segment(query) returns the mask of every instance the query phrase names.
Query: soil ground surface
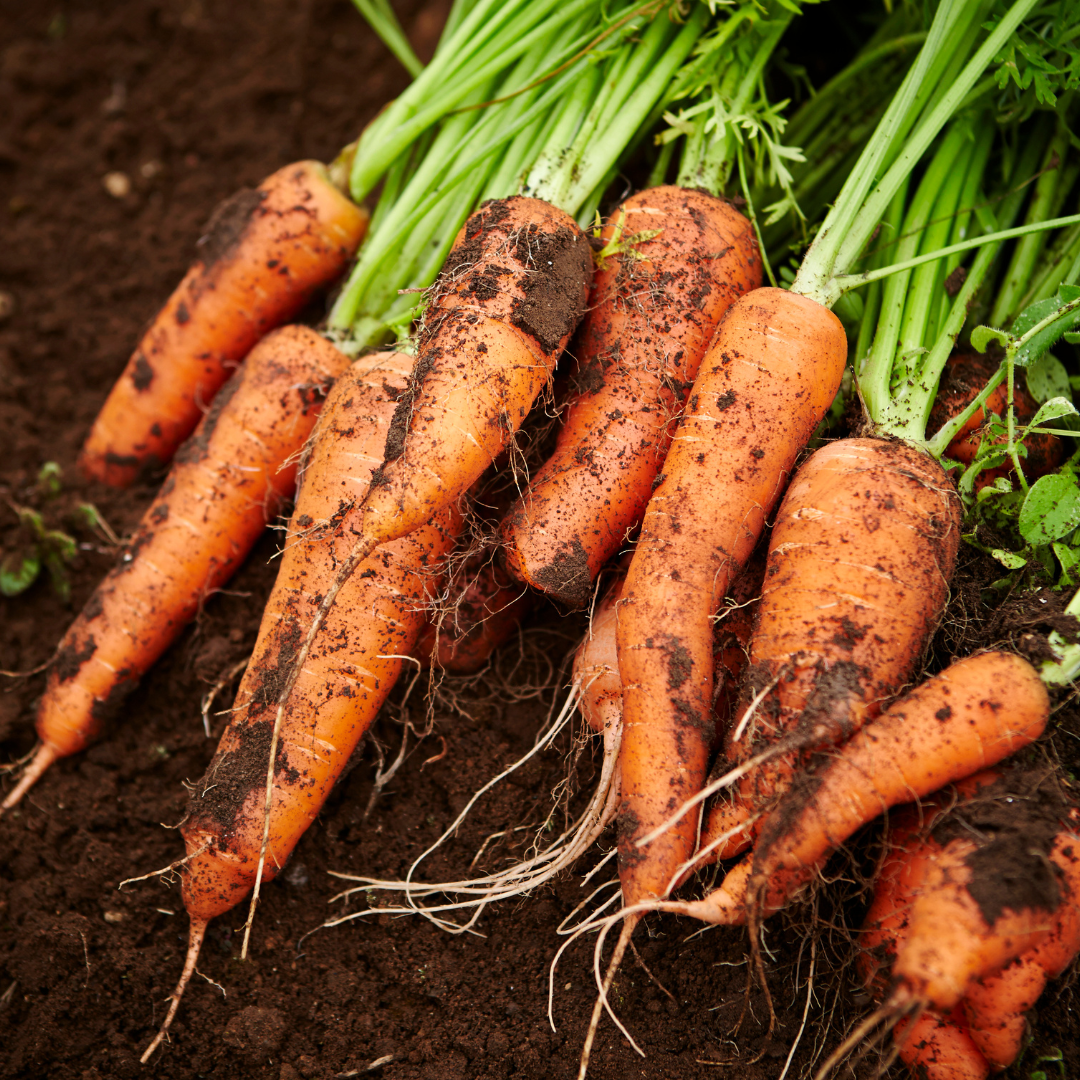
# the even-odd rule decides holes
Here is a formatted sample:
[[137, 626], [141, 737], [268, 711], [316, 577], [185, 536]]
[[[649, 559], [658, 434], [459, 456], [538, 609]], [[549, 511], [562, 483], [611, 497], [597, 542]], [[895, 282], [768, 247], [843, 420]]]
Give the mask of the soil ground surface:
[[[0, 820], [0, 1076], [73, 1080], [134, 1077], [310, 1079], [368, 1074], [395, 1080], [573, 1076], [592, 1003], [591, 938], [568, 949], [554, 978], [554, 1032], [547, 1020], [548, 967], [562, 940], [555, 931], [586, 894], [578, 871], [526, 900], [486, 910], [470, 934], [451, 935], [416, 917], [381, 915], [303, 936], [343, 907], [331, 870], [398, 878], [484, 782], [530, 747], [552, 701], [562, 659], [581, 631], [581, 622], [544, 607], [486, 677], [441, 688], [433, 735], [418, 744], [366, 816], [381, 748], [390, 761], [408, 722], [424, 727], [421, 693], [396, 697], [280, 879], [266, 889], [255, 925], [252, 958], [238, 959], [243, 909], [216, 920], [169, 1042], [148, 1067], [138, 1065], [181, 967], [187, 925], [176, 883], [147, 879], [118, 891], [121, 880], [165, 866], [177, 856], [186, 782], [202, 775], [225, 719], [218, 716], [208, 740], [200, 717], [200, 696], [250, 650], [274, 572], [275, 535], [269, 533], [226, 592], [208, 598], [200, 617], [148, 676], [97, 746], [54, 767], [19, 810]], [[118, 535], [130, 532], [155, 492], [149, 482], [122, 494], [79, 481], [74, 464], [78, 446], [139, 333], [181, 276], [217, 201], [297, 157], [331, 158], [405, 83], [405, 76], [345, 0], [151, 0], [0, 2], [0, 287], [15, 303], [0, 314], [0, 508], [6, 545], [15, 534], [13, 504], [33, 503], [37, 473], [46, 460], [60, 464], [65, 487], [43, 510], [56, 526], [79, 501], [92, 501]], [[778, 1077], [805, 1021], [787, 1076], [801, 1076], [868, 1006], [850, 972], [851, 942], [835, 927], [857, 924], [864, 899], [844, 862], [816, 905], [768, 926], [769, 978], [779, 1023], [765, 1042], [766, 1005], [759, 990], [744, 998], [746, 942], [742, 931], [704, 933], [676, 918], [647, 919], [612, 991], [618, 1011], [646, 1053], [640, 1058], [605, 1020], [589, 1074], [597, 1080], [739, 1076], [741, 1080]], [[64, 629], [115, 558], [115, 547], [84, 526], [69, 525], [79, 542], [67, 604], [42, 581], [18, 599], [0, 600], [0, 668], [24, 672], [46, 663]], [[424, 871], [430, 878], [462, 875], [488, 834], [544, 821], [553, 790], [568, 773], [565, 742], [495, 789]], [[1067, 978], [1054, 985], [1037, 1010], [1034, 1042], [1015, 1076], [1058, 1067], [1034, 1061], [1059, 1049], [1068, 1075], [1080, 1075], [1080, 1004]], [[39, 674], [0, 686], [0, 757], [10, 762], [33, 748], [33, 712], [44, 681]], [[445, 5], [404, 0], [398, 11], [421, 57], [431, 53]], [[1056, 755], [1080, 772], [1080, 724], [1066, 707], [1056, 736], [1031, 756]], [[1036, 610], [991, 632], [1030, 648], [1046, 630]], [[525, 850], [527, 831], [489, 845], [479, 865], [490, 869]], [[975, 640], [989, 623], [972, 588], [958, 590]], [[102, 182], [109, 173], [125, 174], [131, 189], [117, 197]], [[869, 1078], [882, 1060], [875, 1049], [855, 1069]], [[954, 626], [940, 640], [942, 655], [966, 637]], [[595, 767], [584, 754], [578, 789], [586, 791]]]

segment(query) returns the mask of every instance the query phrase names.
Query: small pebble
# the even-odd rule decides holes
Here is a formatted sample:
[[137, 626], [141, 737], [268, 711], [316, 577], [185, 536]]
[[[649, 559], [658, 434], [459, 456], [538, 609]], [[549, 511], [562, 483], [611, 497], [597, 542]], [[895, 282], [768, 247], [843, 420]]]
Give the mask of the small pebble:
[[122, 911], [109, 910], [104, 912], [103, 916], [105, 921], [110, 924], [119, 924], [125, 921], [127, 915]]
[[0, 323], [3, 323], [13, 315], [16, 309], [16, 302], [13, 294], [4, 290], [0, 290]]
[[140, 167], [140, 174], [145, 179], [152, 179], [157, 176], [162, 172], [164, 167], [161, 161], [154, 158], [143, 163]]
[[117, 199], [122, 199], [131, 193], [131, 181], [126, 173], [117, 171], [106, 174], [103, 178], [102, 182], [105, 189], [111, 196]]

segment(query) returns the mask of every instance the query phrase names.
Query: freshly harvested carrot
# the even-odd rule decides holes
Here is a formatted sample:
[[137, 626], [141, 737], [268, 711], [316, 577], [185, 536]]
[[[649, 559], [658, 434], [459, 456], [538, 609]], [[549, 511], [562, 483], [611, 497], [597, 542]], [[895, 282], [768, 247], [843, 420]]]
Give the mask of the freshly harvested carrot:
[[[912, 675], [933, 629], [943, 613], [960, 539], [960, 503], [951, 482], [933, 459], [902, 442], [848, 438], [823, 447], [802, 466], [786, 494], [771, 536], [767, 569], [751, 649], [751, 677], [744, 692], [741, 716], [729, 734], [726, 758], [716, 768], [721, 773], [785, 742], [790, 749], [744, 775], [731, 797], [715, 804], [708, 831], [719, 836], [768, 807], [787, 787], [806, 753], [840, 742], [876, 714]], [[717, 856], [729, 859], [749, 846], [754, 832], [748, 829], [733, 835]]]
[[898, 701], [800, 778], [762, 823], [754, 850], [708, 898], [682, 905], [679, 910], [709, 922], [741, 922], [759, 907], [764, 915], [781, 907], [811, 878], [830, 852], [886, 809], [925, 796], [1008, 757], [1040, 736], [1049, 717], [1049, 699], [1040, 677], [1027, 661], [1011, 653], [989, 652], [960, 660]]
[[79, 461], [88, 476], [115, 486], [129, 486], [144, 469], [167, 464], [230, 374], [263, 334], [296, 316], [316, 291], [341, 275], [364, 235], [369, 215], [336, 188], [319, 162], [305, 161], [284, 167], [267, 178], [257, 189], [242, 189], [218, 207], [200, 243], [200, 256], [148, 328], [93, 424]]
[[[950, 418], [959, 414], [976, 396], [996, 372], [997, 366], [987, 354], [965, 353], [951, 356], [941, 378], [928, 425], [933, 430], [938, 429]], [[1008, 405], [1006, 385], [1001, 384], [993, 390], [982, 408], [976, 410], [949, 444], [943, 456], [962, 462], [965, 466], [973, 463], [978, 452], [981, 440], [980, 428], [990, 412], [1004, 417]], [[1064, 447], [1059, 437], [1046, 434], [1028, 436], [1023, 443], [1026, 453], [1023, 464], [1025, 476], [1033, 480], [1059, 467], [1064, 456]], [[1018, 383], [1014, 389], [1014, 409], [1019, 423], [1029, 422], [1035, 415], [1039, 405]], [[976, 479], [976, 489], [1012, 472], [1012, 465], [1008, 462], [998, 467], [984, 470]]]
[[1080, 951], [1080, 837], [1067, 833], [1058, 837], [1051, 858], [1056, 865], [1068, 869], [1069, 897], [1060, 904], [1048, 934], [1041, 942], [997, 973], [984, 976], [971, 984], [965, 995], [962, 1008], [973, 1041], [993, 1069], [1004, 1069], [1014, 1061], [1022, 1048], [1026, 1031], [1026, 1014], [1037, 1002], [1048, 981], [1061, 975]]
[[697, 835], [697, 814], [689, 814], [644, 849], [636, 841], [668, 819], [677, 807], [700, 790], [707, 767], [713, 697], [711, 619], [734, 578], [749, 558], [798, 454], [836, 395], [847, 357], [847, 343], [840, 321], [822, 305], [785, 290], [763, 287], [737, 300], [726, 314], [703, 361], [664, 467], [664, 477], [651, 498], [627, 581], [618, 624], [618, 660], [623, 686], [623, 736], [619, 842], [620, 874], [625, 905], [663, 896], [678, 866], [690, 858]]
[[[232, 719], [203, 779], [195, 786], [181, 831], [188, 851], [183, 864], [183, 896], [191, 921], [188, 960], [162, 1030], [143, 1056], [144, 1062], [162, 1039], [177, 1009], [208, 921], [239, 903], [259, 880], [272, 880], [314, 819], [354, 749], [391, 690], [424, 623], [426, 606], [437, 589], [444, 556], [452, 547], [461, 517], [451, 508], [404, 539], [379, 547], [341, 588], [283, 704], [281, 691], [328, 584], [352, 546], [361, 503], [381, 464], [388, 428], [413, 360], [398, 354], [382, 354], [368, 370], [350, 372], [340, 379], [325, 408], [290, 523], [278, 578], [265, 610], [254, 652], [238, 691]], [[270, 758], [274, 758], [272, 802], [265, 816]]]
[[670, 444], [670, 437], [717, 323], [736, 297], [761, 285], [762, 265], [751, 223], [728, 202], [702, 191], [667, 186], [640, 191], [617, 209], [602, 231], [601, 242], [616, 249], [597, 270], [588, 310], [576, 341], [575, 392], [567, 404], [554, 451], [504, 518], [502, 529], [509, 567], [519, 578], [571, 607], [587, 604], [595, 577], [641, 519]]
[[1048, 972], [1057, 972], [1066, 967], [1080, 942], [1071, 936], [1080, 917], [1080, 837], [1075, 830], [1076, 810], [1070, 812], [1056, 790], [1040, 790], [1046, 777], [983, 773], [963, 785], [965, 800], [954, 808], [945, 794], [937, 798], [937, 806], [914, 808], [899, 816], [890, 832], [890, 846], [864, 926], [860, 965], [867, 983], [879, 994], [888, 986], [889, 1000], [870, 1021], [923, 1009], [935, 1022], [918, 1037], [897, 1024], [893, 1035], [905, 1060], [930, 1080], [982, 1075], [1010, 1064], [1021, 1046], [1014, 1007], [1030, 1008], [1033, 982], [1025, 976], [1045, 962], [1036, 999]]
[[438, 617], [426, 625], [415, 645], [413, 655], [426, 666], [431, 665], [449, 673], [463, 675], [475, 673], [486, 665], [497, 648], [510, 638], [531, 606], [531, 594], [487, 556], [469, 557], [451, 582], [449, 595], [437, 605]]
[[293, 492], [296, 470], [294, 461], [311, 432], [326, 392], [350, 362], [314, 330], [291, 325], [266, 336], [219, 395], [190, 441], [181, 450], [166, 481], [117, 564], [92, 596], [59, 645], [38, 712], [37, 729], [41, 745], [19, 783], [2, 803], [2, 810], [14, 806], [54, 760], [84, 750], [139, 680], [183, 630], [205, 598], [231, 578], [265, 528]]

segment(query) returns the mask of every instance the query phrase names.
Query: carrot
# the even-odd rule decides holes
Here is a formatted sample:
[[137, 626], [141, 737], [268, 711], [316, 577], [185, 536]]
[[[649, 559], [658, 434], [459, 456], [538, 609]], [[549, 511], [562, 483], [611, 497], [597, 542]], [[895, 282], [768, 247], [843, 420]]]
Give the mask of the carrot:
[[482, 669], [499, 646], [506, 642], [518, 627], [531, 606], [531, 596], [500, 567], [490, 561], [490, 556], [482, 555], [468, 558], [450, 584], [450, 594], [438, 604], [439, 615], [420, 634], [413, 653], [425, 666], [432, 665], [451, 674], [472, 674]]
[[200, 256], [148, 328], [100, 412], [82, 450], [80, 465], [88, 476], [115, 486], [129, 486], [143, 470], [167, 464], [232, 371], [264, 333], [296, 316], [317, 290], [341, 275], [367, 229], [367, 213], [335, 188], [322, 164], [304, 160], [273, 173], [256, 190], [242, 189], [218, 207], [200, 243]]
[[501, 527], [510, 569], [521, 579], [569, 606], [585, 606], [599, 568], [616, 552], [639, 522], [670, 444], [671, 433], [718, 321], [736, 297], [761, 285], [762, 267], [752, 226], [732, 205], [705, 192], [666, 186], [643, 191], [623, 203], [604, 226], [600, 239], [612, 254], [601, 261], [576, 345], [575, 391], [566, 407], [555, 449], [506, 516]]
[[752, 857], [743, 860], [714, 893], [702, 900], [681, 905], [678, 910], [710, 922], [742, 922], [760, 906], [764, 914], [778, 909], [810, 879], [830, 852], [889, 807], [931, 794], [952, 781], [962, 779], [1013, 754], [1043, 733], [1049, 714], [1049, 699], [1038, 673], [1024, 659], [1008, 653], [990, 652], [960, 660], [898, 701], [819, 763], [818, 767], [805, 772], [762, 823]]
[[[783, 743], [789, 748], [743, 776], [731, 800], [721, 800], [714, 809], [709, 831], [719, 836], [768, 806], [792, 782], [801, 754], [841, 741], [878, 713], [912, 675], [931, 632], [944, 611], [960, 538], [960, 504], [950, 481], [932, 459], [901, 442], [847, 438], [820, 449], [802, 466], [787, 492], [770, 539], [768, 563], [750, 654], [751, 672], [740, 719], [729, 734], [726, 760], [716, 767], [719, 773]], [[753, 830], [737, 831], [717, 855], [731, 858], [750, 845]]]
[[[996, 372], [997, 366], [986, 354], [964, 353], [951, 356], [941, 379], [928, 425], [936, 430], [952, 417], [960, 414]], [[999, 383], [986, 400], [961, 427], [944, 452], [944, 456], [959, 461], [966, 466], [972, 464], [978, 452], [981, 440], [980, 426], [986, 421], [988, 413], [1004, 416], [1008, 407], [1007, 388]], [[1035, 434], [1025, 439], [1024, 474], [1033, 480], [1059, 467], [1064, 455], [1064, 448], [1060, 439], [1050, 434]], [[1027, 423], [1034, 417], [1039, 405], [1021, 386], [1015, 386], [1014, 407], [1018, 423]], [[1012, 471], [1011, 462], [983, 470], [976, 479], [976, 491], [1000, 476], [1008, 476]]]
[[990, 1066], [980, 1051], [971, 1033], [964, 1024], [962, 1010], [958, 1007], [947, 1015], [928, 1008], [911, 1020], [901, 1019], [894, 1028], [893, 1037], [900, 1057], [915, 1075], [926, 1080], [986, 1080], [990, 1073]]
[[[412, 358], [385, 353], [366, 371], [351, 371], [339, 380], [325, 408], [290, 523], [278, 577], [266, 608], [252, 657], [238, 691], [232, 719], [202, 780], [195, 786], [181, 830], [188, 852], [183, 864], [183, 896], [191, 921], [188, 960], [162, 1029], [143, 1056], [145, 1062], [164, 1036], [190, 976], [208, 920], [238, 904], [260, 881], [274, 878], [314, 819], [354, 749], [391, 690], [425, 620], [425, 609], [440, 575], [440, 561], [451, 548], [460, 518], [451, 508], [404, 539], [380, 547], [342, 587], [284, 700], [281, 691], [328, 583], [350, 550], [362, 500], [379, 469], [388, 429]], [[272, 796], [267, 774], [272, 759]]]
[[[1077, 816], [1039, 776], [981, 773], [962, 786], [966, 799], [953, 809], [945, 794], [938, 797], [936, 806], [902, 813], [891, 831], [890, 846], [864, 926], [861, 962], [864, 978], [879, 994], [886, 985], [892, 990], [886, 1004], [872, 1019], [925, 1009], [937, 1022], [920, 1040], [897, 1025], [893, 1032], [903, 1058], [933, 1080], [946, 1080], [957, 1075], [981, 1075], [1011, 1063], [1020, 1046], [1015, 1007], [1030, 1008], [1032, 983], [1025, 975], [1045, 960], [1041, 979], [1066, 967], [1080, 941], [1068, 940], [1080, 916], [1080, 837], [1066, 821]], [[996, 1055], [988, 1059], [983, 1053], [984, 1045]]]
[[846, 338], [838, 319], [822, 306], [783, 289], [762, 288], [736, 301], [726, 314], [703, 361], [664, 467], [664, 476], [651, 499], [628, 576], [618, 624], [618, 658], [623, 687], [622, 786], [619, 831], [620, 877], [627, 906], [664, 894], [676, 868], [690, 857], [697, 835], [696, 815], [689, 815], [643, 850], [636, 841], [667, 819], [677, 807], [700, 789], [706, 771], [713, 692], [711, 616], [751, 553], [797, 455], [835, 396], [846, 360]]
[[2, 810], [14, 806], [54, 760], [84, 750], [139, 680], [183, 630], [205, 599], [233, 575], [265, 528], [293, 492], [296, 470], [294, 461], [313, 427], [325, 393], [349, 361], [319, 335], [305, 327], [291, 326], [267, 335], [219, 395], [190, 441], [181, 450], [162, 489], [145, 514], [130, 544], [66, 633], [51, 664], [46, 690], [38, 710], [37, 729], [41, 744], [18, 786], [4, 799]]

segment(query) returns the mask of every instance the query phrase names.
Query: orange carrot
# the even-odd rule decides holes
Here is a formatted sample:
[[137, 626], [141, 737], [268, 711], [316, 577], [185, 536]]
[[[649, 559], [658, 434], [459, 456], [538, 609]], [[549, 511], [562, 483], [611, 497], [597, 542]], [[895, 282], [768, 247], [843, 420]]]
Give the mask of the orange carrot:
[[451, 674], [467, 675], [477, 672], [486, 665], [497, 648], [510, 638], [531, 606], [531, 595], [504, 570], [492, 562], [489, 554], [469, 558], [451, 580], [448, 595], [438, 606], [439, 614], [434, 622], [429, 622], [421, 633], [413, 653], [425, 666], [432, 665]]
[[1040, 736], [1049, 717], [1049, 701], [1044, 685], [1030, 663], [1012, 654], [989, 652], [958, 661], [898, 701], [812, 769], [804, 773], [763, 822], [753, 854], [744, 859], [714, 893], [702, 900], [682, 905], [679, 910], [709, 922], [742, 922], [759, 907], [766, 914], [781, 907], [811, 878], [831, 851], [889, 807], [932, 794], [947, 784], [1001, 761]]
[[624, 723], [619, 837], [620, 873], [625, 905], [664, 895], [677, 867], [690, 857], [697, 835], [697, 814], [690, 814], [644, 849], [636, 843], [700, 789], [706, 772], [713, 693], [711, 617], [751, 552], [803, 445], [833, 400], [846, 362], [847, 344], [840, 321], [821, 305], [781, 289], [763, 288], [739, 299], [727, 312], [704, 359], [664, 467], [664, 477], [650, 501], [627, 581], [618, 624], [618, 661], [622, 679]]
[[990, 1066], [980, 1051], [972, 1035], [963, 1022], [962, 1010], [958, 1007], [946, 1016], [934, 1009], [926, 1009], [912, 1020], [902, 1019], [895, 1024], [893, 1035], [900, 1057], [916, 1076], [926, 1080], [986, 1080], [990, 1073]]
[[218, 396], [189, 443], [181, 450], [164, 486], [144, 516], [130, 544], [65, 635], [51, 664], [46, 691], [38, 710], [37, 731], [42, 744], [17, 787], [4, 800], [2, 809], [13, 807], [54, 760], [84, 750], [139, 679], [178, 636], [206, 598], [232, 576], [266, 526], [293, 492], [296, 469], [291, 459], [300, 452], [313, 427], [325, 393], [349, 363], [345, 356], [308, 327], [284, 327], [265, 338]]
[[576, 391], [567, 405], [553, 455], [532, 478], [527, 489], [504, 518], [502, 529], [510, 569], [525, 581], [567, 605], [581, 607], [588, 602], [596, 574], [639, 523], [668, 450], [672, 431], [718, 321], [737, 297], [761, 284], [762, 266], [751, 223], [729, 203], [703, 191], [663, 187], [641, 191], [618, 208], [604, 228], [600, 239], [615, 252], [603, 260], [594, 280], [589, 307], [576, 342], [577, 363], [573, 379]]
[[262, 336], [299, 313], [315, 292], [341, 275], [366, 231], [368, 214], [333, 185], [325, 168], [315, 161], [291, 164], [270, 176], [255, 190], [243, 189], [218, 207], [200, 244], [200, 256], [150, 325], [102, 408], [88, 436], [80, 458], [81, 467], [91, 477], [116, 486], [129, 486], [144, 469], [167, 464], [233, 370]]
[[[720, 773], [785, 742], [790, 749], [744, 775], [731, 797], [716, 803], [708, 830], [719, 836], [766, 808], [787, 788], [806, 753], [841, 741], [880, 711], [912, 675], [932, 630], [943, 613], [960, 537], [960, 504], [951, 483], [934, 460], [900, 441], [848, 439], [826, 445], [803, 464], [786, 494], [770, 539], [768, 565], [751, 648], [750, 675], [739, 720], [732, 728]], [[736, 832], [717, 856], [729, 859], [751, 844], [753, 829]]]
[[[162, 1029], [143, 1057], [144, 1062], [162, 1040], [186, 987], [208, 920], [238, 904], [259, 881], [273, 879], [315, 817], [353, 751], [392, 688], [425, 621], [425, 609], [438, 585], [442, 560], [452, 547], [461, 517], [449, 509], [407, 537], [378, 548], [342, 586], [283, 702], [282, 689], [329, 582], [350, 550], [363, 499], [380, 466], [387, 433], [412, 358], [383, 353], [369, 370], [349, 372], [339, 380], [323, 413], [309, 462], [305, 467], [275, 587], [268, 602], [252, 658], [239, 689], [233, 716], [204, 778], [195, 786], [181, 831], [188, 851], [183, 863], [183, 898], [191, 919], [188, 960]], [[273, 789], [267, 818], [268, 771], [273, 760]]]
[[[997, 366], [986, 353], [955, 354], [949, 360], [941, 379], [929, 422], [930, 430], [939, 428], [950, 418], [960, 413], [976, 396], [997, 370]], [[985, 406], [977, 410], [955, 436], [943, 455], [969, 466], [975, 459], [982, 439], [981, 425], [986, 421], [988, 412], [1004, 417], [1008, 404], [1006, 385], [999, 385], [986, 400]], [[1030, 435], [1023, 443], [1025, 454], [1023, 465], [1025, 476], [1034, 479], [1058, 467], [1064, 456], [1064, 448], [1060, 439], [1052, 435]], [[1036, 413], [1038, 404], [1018, 382], [1014, 389], [1014, 407], [1018, 423], [1028, 423]], [[1012, 470], [1011, 462], [1007, 462], [997, 467], [984, 470], [976, 478], [976, 491], [1000, 476], [1009, 476]]]

